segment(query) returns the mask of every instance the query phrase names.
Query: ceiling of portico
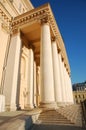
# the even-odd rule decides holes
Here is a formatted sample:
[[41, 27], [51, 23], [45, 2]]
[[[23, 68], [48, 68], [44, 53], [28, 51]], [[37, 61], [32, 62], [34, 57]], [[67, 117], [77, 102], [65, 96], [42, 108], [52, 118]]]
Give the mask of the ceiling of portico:
[[21, 30], [24, 35], [24, 37], [28, 40], [28, 44], [30, 44], [34, 50], [34, 54], [36, 61], [39, 66], [40, 62], [40, 58], [39, 60], [40, 56], [40, 42], [41, 30], [41, 26], [38, 22], [34, 22], [36, 23], [33, 23], [27, 26], [22, 27]]
[[29, 41], [32, 43], [39, 40], [40, 36], [40, 24], [36, 23], [33, 24], [29, 26], [27, 26], [22, 29], [21, 29], [24, 34], [28, 40]]

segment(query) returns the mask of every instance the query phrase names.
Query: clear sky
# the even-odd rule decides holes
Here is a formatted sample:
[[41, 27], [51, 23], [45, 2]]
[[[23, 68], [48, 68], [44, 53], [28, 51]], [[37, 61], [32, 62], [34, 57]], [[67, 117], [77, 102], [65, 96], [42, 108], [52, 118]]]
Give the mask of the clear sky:
[[33, 2], [34, 7], [38, 7], [39, 6], [46, 3], [50, 3], [51, 7], [53, 12], [58, 25], [59, 29], [64, 41], [67, 53], [68, 56], [71, 69], [71, 75], [72, 83], [82, 82], [86, 80], [86, 0], [31, 0], [32, 4]]

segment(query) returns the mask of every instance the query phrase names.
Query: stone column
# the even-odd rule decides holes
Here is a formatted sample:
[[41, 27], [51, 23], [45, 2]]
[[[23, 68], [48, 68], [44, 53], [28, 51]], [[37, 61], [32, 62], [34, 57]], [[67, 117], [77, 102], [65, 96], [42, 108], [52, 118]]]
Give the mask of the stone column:
[[70, 98], [70, 93], [69, 88], [68, 75], [68, 70], [66, 68], [66, 79], [67, 91], [67, 103], [69, 106]]
[[70, 103], [73, 104], [74, 102], [73, 97], [73, 93], [71, 80], [70, 75], [68, 75], [69, 84], [70, 96]]
[[69, 77], [68, 70], [66, 70], [66, 74], [67, 84], [67, 90], [68, 94], [67, 92], [68, 99], [67, 97], [68, 105], [72, 104], [71, 103], [71, 97], [70, 90]]
[[19, 80], [18, 82], [19, 77], [20, 63], [21, 46], [21, 44], [20, 33], [17, 34], [13, 35], [11, 39], [9, 51], [7, 64], [6, 68], [6, 72], [4, 86], [4, 94], [6, 98], [6, 109], [8, 110], [12, 110], [10, 111], [16, 110], [16, 106], [17, 106], [16, 102], [17, 98], [16, 100], [17, 94], [17, 87], [19, 87], [18, 84]]
[[34, 107], [37, 107], [37, 101], [36, 103], [37, 94], [37, 90], [36, 86], [37, 88], [36, 83], [36, 61], [34, 61]]
[[40, 104], [41, 98], [40, 92], [41, 92], [40, 79], [40, 66], [37, 66], [37, 100], [36, 98], [37, 106], [41, 105]]
[[66, 66], [64, 66], [64, 73], [65, 83], [65, 87], [66, 93], [65, 91], [66, 95], [66, 105], [70, 104], [68, 103], [69, 101], [69, 90], [68, 92], [69, 88], [68, 90], [68, 84], [67, 73]]
[[64, 76], [65, 84], [64, 88], [65, 92], [65, 104], [68, 105], [69, 103], [70, 97], [70, 93], [69, 87], [68, 83], [69, 85], [68, 81], [69, 83], [68, 78], [68, 74], [66, 69], [64, 65], [63, 64], [64, 68]]
[[29, 103], [29, 108], [33, 108], [34, 106], [34, 89], [33, 91], [34, 87], [34, 56], [33, 51], [30, 47], [29, 52], [29, 79], [28, 80], [29, 84], [28, 88], [29, 86], [28, 90], [29, 88], [29, 99], [28, 97]]
[[61, 87], [60, 75], [59, 64], [58, 54], [57, 47], [55, 39], [53, 42], [52, 40], [52, 48], [53, 62], [53, 68], [54, 76], [54, 80], [55, 94], [55, 99], [58, 106], [62, 103], [62, 94], [61, 90], [62, 92]]
[[61, 53], [59, 51], [59, 60], [60, 72], [60, 79], [61, 85], [62, 97], [62, 105], [66, 104], [65, 103], [65, 99], [66, 101], [65, 97], [65, 93], [64, 86], [65, 88], [64, 79], [63, 66], [63, 62], [61, 57]]
[[66, 83], [65, 74], [64, 70], [65, 72], [64, 68], [65, 70], [64, 65], [64, 58], [62, 61], [62, 71], [63, 75], [62, 73], [63, 79], [63, 90], [64, 100], [65, 106], [67, 104], [66, 91]]
[[49, 108], [55, 107], [55, 103], [54, 90], [54, 86], [53, 71], [52, 56], [51, 42], [50, 29], [49, 23], [43, 23], [41, 26], [41, 39], [40, 48], [41, 46], [40, 51], [40, 61], [41, 77], [41, 101], [40, 106], [43, 107], [49, 107], [47, 108], [51, 107]]

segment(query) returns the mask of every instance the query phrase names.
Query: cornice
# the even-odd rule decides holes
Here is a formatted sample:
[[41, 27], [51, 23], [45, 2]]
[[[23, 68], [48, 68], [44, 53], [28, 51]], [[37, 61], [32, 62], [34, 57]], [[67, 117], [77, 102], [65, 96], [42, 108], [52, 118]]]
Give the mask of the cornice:
[[54, 37], [55, 36], [56, 38], [57, 46], [60, 51], [61, 49], [61, 55], [64, 60], [64, 62], [66, 65], [66, 67], [68, 71], [69, 74], [70, 72], [70, 68], [67, 56], [66, 51], [63, 40], [57, 25], [54, 17], [50, 6], [49, 4], [46, 4], [37, 8], [27, 12], [14, 18], [14, 19], [12, 23], [12, 30], [14, 34], [18, 29], [20, 26], [20, 28], [25, 24], [33, 22], [42, 22], [40, 21], [44, 22], [48, 22], [50, 25], [51, 30]]
[[11, 16], [9, 13], [4, 7], [0, 1], [0, 18], [1, 26], [5, 31], [9, 33], [10, 31], [10, 25], [12, 17]]

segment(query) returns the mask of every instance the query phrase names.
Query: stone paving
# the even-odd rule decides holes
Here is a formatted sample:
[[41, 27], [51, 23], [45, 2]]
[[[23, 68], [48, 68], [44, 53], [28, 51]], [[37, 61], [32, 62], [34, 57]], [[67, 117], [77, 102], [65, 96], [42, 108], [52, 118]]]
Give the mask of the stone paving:
[[0, 115], [0, 125], [7, 122], [16, 117], [24, 113], [24, 111], [15, 111], [11, 112], [1, 112]]
[[73, 126], [69, 126], [63, 125], [64, 126], [60, 125], [35, 125], [35, 123], [31, 130], [86, 130], [86, 128], [78, 127]]
[[30, 116], [33, 116], [37, 113], [39, 113], [40, 109], [33, 109], [35, 110], [27, 111], [20, 111], [8, 112], [4, 112], [0, 113], [0, 130], [86, 130], [86, 128], [72, 126], [62, 125], [51, 125], [50, 123], [50, 125], [34, 124], [33, 123], [32, 117]]
[[32, 121], [31, 116], [30, 117], [27, 111], [15, 111], [13, 112], [4, 112], [0, 113], [0, 130], [29, 130], [27, 129], [31, 126], [29, 125], [32, 125]]
[[23, 111], [17, 111], [5, 112], [1, 112], [0, 115], [0, 130], [26, 130], [30, 129], [31, 125], [32, 127], [33, 121], [36, 119], [33, 117], [37, 117], [35, 115], [40, 112], [40, 109], [33, 109], [35, 110]]

